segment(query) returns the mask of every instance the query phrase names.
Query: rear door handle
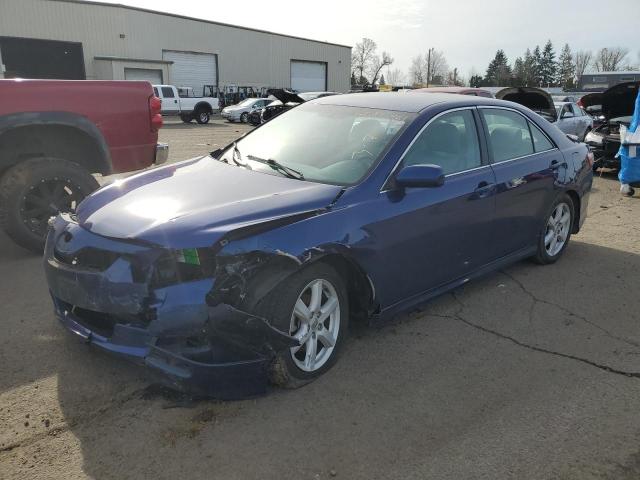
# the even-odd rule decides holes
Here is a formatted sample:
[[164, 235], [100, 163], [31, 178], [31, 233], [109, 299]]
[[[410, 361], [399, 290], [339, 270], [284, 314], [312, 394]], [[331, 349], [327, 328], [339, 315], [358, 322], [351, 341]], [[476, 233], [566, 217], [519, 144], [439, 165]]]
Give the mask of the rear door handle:
[[495, 185], [496, 184], [485, 181], [481, 181], [478, 185], [474, 192], [478, 193], [482, 193], [491, 190]]
[[552, 170], [556, 170], [562, 167], [562, 168], [566, 168], [567, 167], [567, 163], [565, 162], [559, 162], [558, 160], [554, 160], [551, 162], [550, 169]]

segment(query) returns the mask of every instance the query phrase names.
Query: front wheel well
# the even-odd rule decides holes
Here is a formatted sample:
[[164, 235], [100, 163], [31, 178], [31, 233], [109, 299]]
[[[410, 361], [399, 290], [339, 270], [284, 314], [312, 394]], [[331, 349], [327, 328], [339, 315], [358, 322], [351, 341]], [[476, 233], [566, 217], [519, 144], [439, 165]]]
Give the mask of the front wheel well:
[[359, 321], [366, 321], [371, 313], [374, 306], [374, 297], [375, 295], [373, 285], [364, 271], [352, 260], [342, 255], [337, 253], [324, 256], [317, 260], [330, 266], [338, 272], [344, 279], [349, 301], [350, 316], [352, 320]]
[[82, 130], [71, 126], [55, 125], [29, 125], [13, 128], [0, 134], [0, 170], [4, 170], [22, 161], [33, 158], [44, 158], [48, 157], [61, 158], [85, 167], [89, 172], [107, 174], [111, 172], [109, 159], [105, 157], [97, 141]]

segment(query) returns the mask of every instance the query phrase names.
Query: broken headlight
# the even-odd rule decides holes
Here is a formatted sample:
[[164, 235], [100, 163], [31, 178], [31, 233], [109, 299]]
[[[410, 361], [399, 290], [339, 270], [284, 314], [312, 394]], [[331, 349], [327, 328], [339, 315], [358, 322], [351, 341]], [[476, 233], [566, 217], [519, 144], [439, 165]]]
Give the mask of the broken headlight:
[[603, 136], [597, 134], [592, 132], [588, 132], [585, 137], [585, 139], [584, 139], [586, 143], [601, 144], [603, 143]]
[[159, 257], [154, 264], [153, 283], [155, 287], [161, 287], [213, 277], [216, 266], [215, 255], [210, 248], [192, 248], [168, 251]]

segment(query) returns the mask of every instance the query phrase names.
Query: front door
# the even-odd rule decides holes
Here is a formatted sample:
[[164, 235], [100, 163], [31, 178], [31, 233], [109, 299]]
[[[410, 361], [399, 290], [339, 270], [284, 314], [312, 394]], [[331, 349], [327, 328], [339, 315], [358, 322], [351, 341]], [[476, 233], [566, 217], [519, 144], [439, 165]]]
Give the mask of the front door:
[[385, 306], [392, 305], [462, 277], [490, 261], [492, 254], [492, 230], [495, 208], [495, 178], [490, 166], [482, 158], [474, 108], [465, 108], [442, 113], [427, 123], [404, 154], [395, 172], [407, 165], [424, 164], [439, 164], [446, 175], [444, 185], [432, 188], [418, 188], [392, 189], [382, 192], [372, 206], [385, 214], [380, 219], [366, 228], [378, 243], [379, 261], [375, 263], [374, 277], [382, 278], [385, 288], [380, 290], [380, 301]]

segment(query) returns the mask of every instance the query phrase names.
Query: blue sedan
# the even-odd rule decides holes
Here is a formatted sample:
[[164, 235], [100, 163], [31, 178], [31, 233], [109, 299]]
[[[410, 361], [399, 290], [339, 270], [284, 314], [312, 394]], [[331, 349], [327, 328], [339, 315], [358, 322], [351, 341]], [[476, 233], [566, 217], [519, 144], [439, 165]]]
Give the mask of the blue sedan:
[[493, 99], [449, 94], [402, 95], [391, 93], [367, 93], [327, 97], [301, 104], [212, 155], [150, 170], [106, 186], [83, 201], [75, 214], [62, 214], [51, 221], [43, 262], [57, 317], [67, 329], [98, 348], [143, 364], [171, 386], [221, 398], [236, 398], [265, 392], [269, 382], [290, 387], [301, 386], [331, 369], [346, 341], [350, 321], [386, 319], [479, 276], [528, 257], [543, 265], [556, 262], [585, 220], [592, 179], [592, 157], [584, 144], [574, 142], [537, 114], [517, 104]]

